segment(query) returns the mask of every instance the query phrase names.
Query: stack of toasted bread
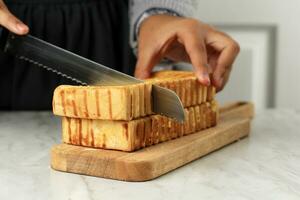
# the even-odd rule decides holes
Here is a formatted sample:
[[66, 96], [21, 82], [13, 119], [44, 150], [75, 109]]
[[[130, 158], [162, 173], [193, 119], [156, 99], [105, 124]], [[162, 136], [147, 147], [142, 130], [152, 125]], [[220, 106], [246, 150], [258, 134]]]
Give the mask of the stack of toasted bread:
[[[55, 89], [53, 100], [53, 113], [62, 117], [62, 137], [64, 143], [98, 148], [119, 150], [126, 151], [132, 151], [199, 131], [216, 125], [218, 116], [218, 109], [215, 99], [215, 88], [211, 86], [207, 87], [200, 84], [195, 76], [192, 72], [172, 71], [163, 71], [154, 73], [152, 78], [148, 79], [144, 83], [120, 86], [72, 86], [62, 85]], [[151, 92], [153, 83], [170, 89], [177, 93], [181, 100], [185, 109], [186, 119], [184, 123], [181, 123], [169, 118], [152, 113], [152, 99]]]

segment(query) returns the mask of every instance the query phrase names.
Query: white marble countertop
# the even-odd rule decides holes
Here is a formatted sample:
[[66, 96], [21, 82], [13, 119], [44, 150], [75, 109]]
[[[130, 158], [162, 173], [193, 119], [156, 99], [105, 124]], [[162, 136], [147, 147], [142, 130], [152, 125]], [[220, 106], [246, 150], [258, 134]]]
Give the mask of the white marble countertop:
[[52, 170], [49, 166], [49, 151], [52, 145], [60, 142], [60, 119], [47, 112], [0, 112], [0, 200], [6, 200], [10, 199], [35, 200], [47, 199], [64, 200], [128, 199], [132, 200], [139, 199], [147, 200], [168, 199], [176, 200], [183, 199], [226, 199], [231, 200], [252, 199], [275, 200], [300, 199], [300, 111], [270, 110], [257, 115], [253, 122], [251, 136], [191, 163], [152, 181], [137, 183], [131, 183], [59, 172]]

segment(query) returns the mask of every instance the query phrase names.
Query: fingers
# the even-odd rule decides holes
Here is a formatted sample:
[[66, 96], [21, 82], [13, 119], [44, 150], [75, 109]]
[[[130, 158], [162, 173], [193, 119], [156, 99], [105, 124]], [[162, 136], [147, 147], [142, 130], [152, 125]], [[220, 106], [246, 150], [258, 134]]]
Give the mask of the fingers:
[[[193, 66], [196, 76], [203, 85], [209, 86], [211, 83], [216, 86], [218, 90], [222, 89], [226, 83], [230, 74], [231, 67], [239, 51], [239, 47], [237, 43], [227, 35], [214, 29], [206, 24], [202, 23], [197, 20], [186, 18], [177, 18], [162, 16], [152, 17], [145, 22], [143, 24], [140, 30], [139, 39], [138, 59], [135, 72], [135, 76], [142, 79], [147, 78], [151, 75], [152, 68], [164, 57], [171, 58], [177, 61], [190, 61]], [[210, 74], [213, 69], [213, 73], [210, 79]], [[158, 25], [159, 29], [153, 29]], [[212, 69], [208, 64], [208, 62], [212, 65]]]
[[29, 30], [29, 28], [23, 23], [13, 15], [10, 12], [4, 4], [3, 2], [0, 2], [0, 24], [12, 32], [20, 35], [27, 34]]
[[229, 76], [231, 69], [232, 65], [238, 54], [240, 49], [238, 44], [234, 41], [233, 40], [226, 42], [227, 43], [223, 50], [220, 53], [217, 63], [217, 65], [213, 74], [213, 83], [217, 88], [223, 88], [224, 84], [226, 83], [225, 76], [226, 72]]
[[147, 39], [139, 42], [140, 45], [138, 51], [138, 58], [135, 70], [135, 77], [136, 77], [140, 79], [145, 79], [150, 77], [153, 67], [158, 64], [165, 55], [168, 50], [168, 48], [176, 38], [177, 37], [171, 36], [165, 38], [168, 38], [161, 41], [158, 41], [154, 42]]
[[179, 36], [182, 40], [184, 44], [186, 51], [190, 58], [192, 64], [194, 68], [195, 73], [200, 82], [204, 85], [209, 86], [210, 84], [209, 71], [208, 66], [209, 68], [207, 57], [207, 53], [204, 41], [203, 40], [200, 36], [200, 35], [195, 33], [189, 32], [187, 32]]
[[153, 68], [157, 63], [160, 59], [157, 54], [155, 49], [150, 47], [146, 47], [148, 48], [139, 48], [138, 55], [138, 57], [135, 69], [135, 74], [134, 72], [135, 77], [139, 78], [140, 79], [145, 79], [150, 77]]
[[224, 90], [223, 89], [227, 83], [229, 79], [231, 71], [232, 70], [227, 70], [224, 74], [222, 80], [222, 84], [220, 86], [216, 87], [217, 92], [222, 91], [220, 90]]
[[226, 83], [230, 74], [232, 66], [240, 50], [240, 48], [237, 42], [236, 42], [229, 36], [224, 33], [217, 31], [213, 31], [207, 36], [208, 45], [215, 49], [215, 50], [219, 52], [218, 58], [216, 59], [217, 63], [215, 67], [214, 66], [214, 70], [212, 78], [212, 83], [217, 89], [218, 90], [222, 90], [222, 89]]

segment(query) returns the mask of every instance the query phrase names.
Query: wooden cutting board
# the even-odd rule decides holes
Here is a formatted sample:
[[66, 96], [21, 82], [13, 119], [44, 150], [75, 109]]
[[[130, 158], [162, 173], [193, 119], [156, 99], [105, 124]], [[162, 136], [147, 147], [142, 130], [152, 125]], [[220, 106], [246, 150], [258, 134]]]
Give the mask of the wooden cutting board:
[[226, 145], [234, 142], [248, 135], [250, 131], [250, 123], [254, 113], [254, 109], [252, 103], [242, 102], [237, 103], [229, 104], [221, 108], [220, 113], [220, 119], [217, 126], [209, 129], [192, 134], [176, 139], [145, 148], [135, 152], [124, 152], [112, 150], [107, 150], [90, 148], [65, 144], [60, 144], [53, 147], [51, 151], [51, 167], [56, 170], [67, 172], [127, 181], [144, 181], [153, 179], [188, 163], [222, 147]]

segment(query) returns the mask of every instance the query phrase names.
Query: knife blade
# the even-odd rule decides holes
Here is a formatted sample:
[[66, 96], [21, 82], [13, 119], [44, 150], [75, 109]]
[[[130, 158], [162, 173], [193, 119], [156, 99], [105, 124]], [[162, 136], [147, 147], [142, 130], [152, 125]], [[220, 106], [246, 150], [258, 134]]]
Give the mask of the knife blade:
[[[46, 69], [64, 77], [72, 80], [82, 85], [92, 85], [107, 86], [124, 85], [142, 83], [143, 81], [105, 66], [61, 48], [28, 34], [23, 36], [16, 35], [0, 27], [0, 46], [4, 48], [3, 51], [14, 55], [19, 58]], [[155, 85], [153, 85], [152, 90], [153, 112], [159, 114], [175, 119], [178, 121], [183, 122], [185, 119], [184, 109], [182, 103], [176, 93], [171, 90]]]

